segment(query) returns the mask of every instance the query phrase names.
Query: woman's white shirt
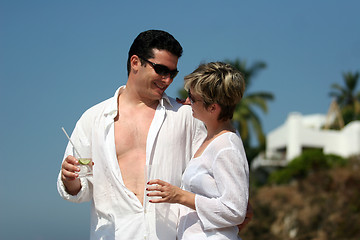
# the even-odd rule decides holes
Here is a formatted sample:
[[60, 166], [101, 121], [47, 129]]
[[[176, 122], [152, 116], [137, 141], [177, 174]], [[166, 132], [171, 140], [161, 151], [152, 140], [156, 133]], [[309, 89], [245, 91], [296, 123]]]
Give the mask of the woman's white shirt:
[[182, 180], [183, 189], [196, 194], [195, 201], [196, 211], [181, 205], [180, 212], [178, 230], [178, 239], [240, 239], [238, 236], [238, 225], [243, 222], [246, 214], [249, 192], [249, 169], [242, 141], [238, 133], [227, 132], [217, 137], [211, 142], [200, 156], [192, 159], [184, 172]]

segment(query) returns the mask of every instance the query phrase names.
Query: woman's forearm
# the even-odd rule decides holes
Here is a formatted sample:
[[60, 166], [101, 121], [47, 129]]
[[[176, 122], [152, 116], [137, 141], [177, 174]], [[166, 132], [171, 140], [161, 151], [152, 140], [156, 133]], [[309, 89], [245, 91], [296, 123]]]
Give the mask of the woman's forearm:
[[188, 207], [194, 210], [196, 210], [195, 199], [196, 194], [180, 189], [182, 191], [180, 195], [179, 201], [178, 203]]

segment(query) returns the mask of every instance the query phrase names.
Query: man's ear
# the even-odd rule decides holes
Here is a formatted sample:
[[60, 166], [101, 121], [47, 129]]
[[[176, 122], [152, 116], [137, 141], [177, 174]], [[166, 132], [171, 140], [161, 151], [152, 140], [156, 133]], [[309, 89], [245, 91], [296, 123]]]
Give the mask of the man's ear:
[[130, 62], [131, 70], [137, 72], [139, 68], [141, 65], [141, 63], [139, 57], [136, 55], [132, 55], [130, 59]]

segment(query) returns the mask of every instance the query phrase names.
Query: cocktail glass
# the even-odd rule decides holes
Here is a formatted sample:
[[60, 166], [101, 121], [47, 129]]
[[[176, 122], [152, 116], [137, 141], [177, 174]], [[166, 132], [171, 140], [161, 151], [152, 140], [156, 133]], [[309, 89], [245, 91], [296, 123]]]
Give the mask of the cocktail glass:
[[[75, 146], [71, 139], [64, 128], [63, 126], [62, 129], [64, 133], [73, 147], [73, 150], [75, 158], [77, 159], [79, 163], [78, 166], [80, 169], [81, 170], [77, 173], [79, 177], [90, 176], [93, 174], [92, 167], [93, 165], [91, 155], [91, 150], [89, 147], [85, 147], [80, 149], [75, 147]], [[78, 151], [81, 150], [80, 152]]]
[[79, 177], [83, 177], [92, 176], [93, 174], [93, 164], [91, 156], [91, 154], [86, 151], [80, 149], [81, 153], [80, 151], [81, 157], [75, 150], [75, 157], [78, 161], [79, 164], [77, 166], [80, 170], [81, 171], [77, 172]]

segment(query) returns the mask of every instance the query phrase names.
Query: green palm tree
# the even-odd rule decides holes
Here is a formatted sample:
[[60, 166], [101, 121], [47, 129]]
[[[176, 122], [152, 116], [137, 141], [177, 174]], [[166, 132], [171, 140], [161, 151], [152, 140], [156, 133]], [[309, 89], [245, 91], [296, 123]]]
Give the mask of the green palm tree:
[[[262, 61], [258, 61], [254, 63], [249, 67], [247, 66], [247, 62], [244, 60], [237, 59], [233, 61], [227, 59], [226, 62], [230, 64], [240, 71], [243, 75], [245, 80], [246, 88], [245, 93], [243, 98], [237, 106], [234, 113], [233, 121], [235, 126], [237, 126], [239, 132], [242, 138], [249, 160], [253, 159], [259, 152], [265, 149], [265, 137], [262, 126], [261, 121], [258, 115], [255, 111], [255, 107], [259, 109], [266, 114], [268, 111], [268, 101], [275, 99], [272, 93], [262, 91], [260, 92], [248, 92], [252, 83], [253, 79], [260, 70], [266, 68], [266, 64]], [[253, 131], [257, 139], [258, 145], [257, 147], [251, 147], [251, 131]]]
[[340, 108], [344, 121], [345, 125], [350, 122], [354, 120], [360, 120], [360, 91], [356, 92], [356, 88], [358, 83], [359, 77], [359, 72], [351, 73], [351, 72], [343, 73], [343, 79], [346, 86], [342, 86], [336, 83], [331, 85], [332, 90], [329, 95], [336, 98], [335, 99]]

